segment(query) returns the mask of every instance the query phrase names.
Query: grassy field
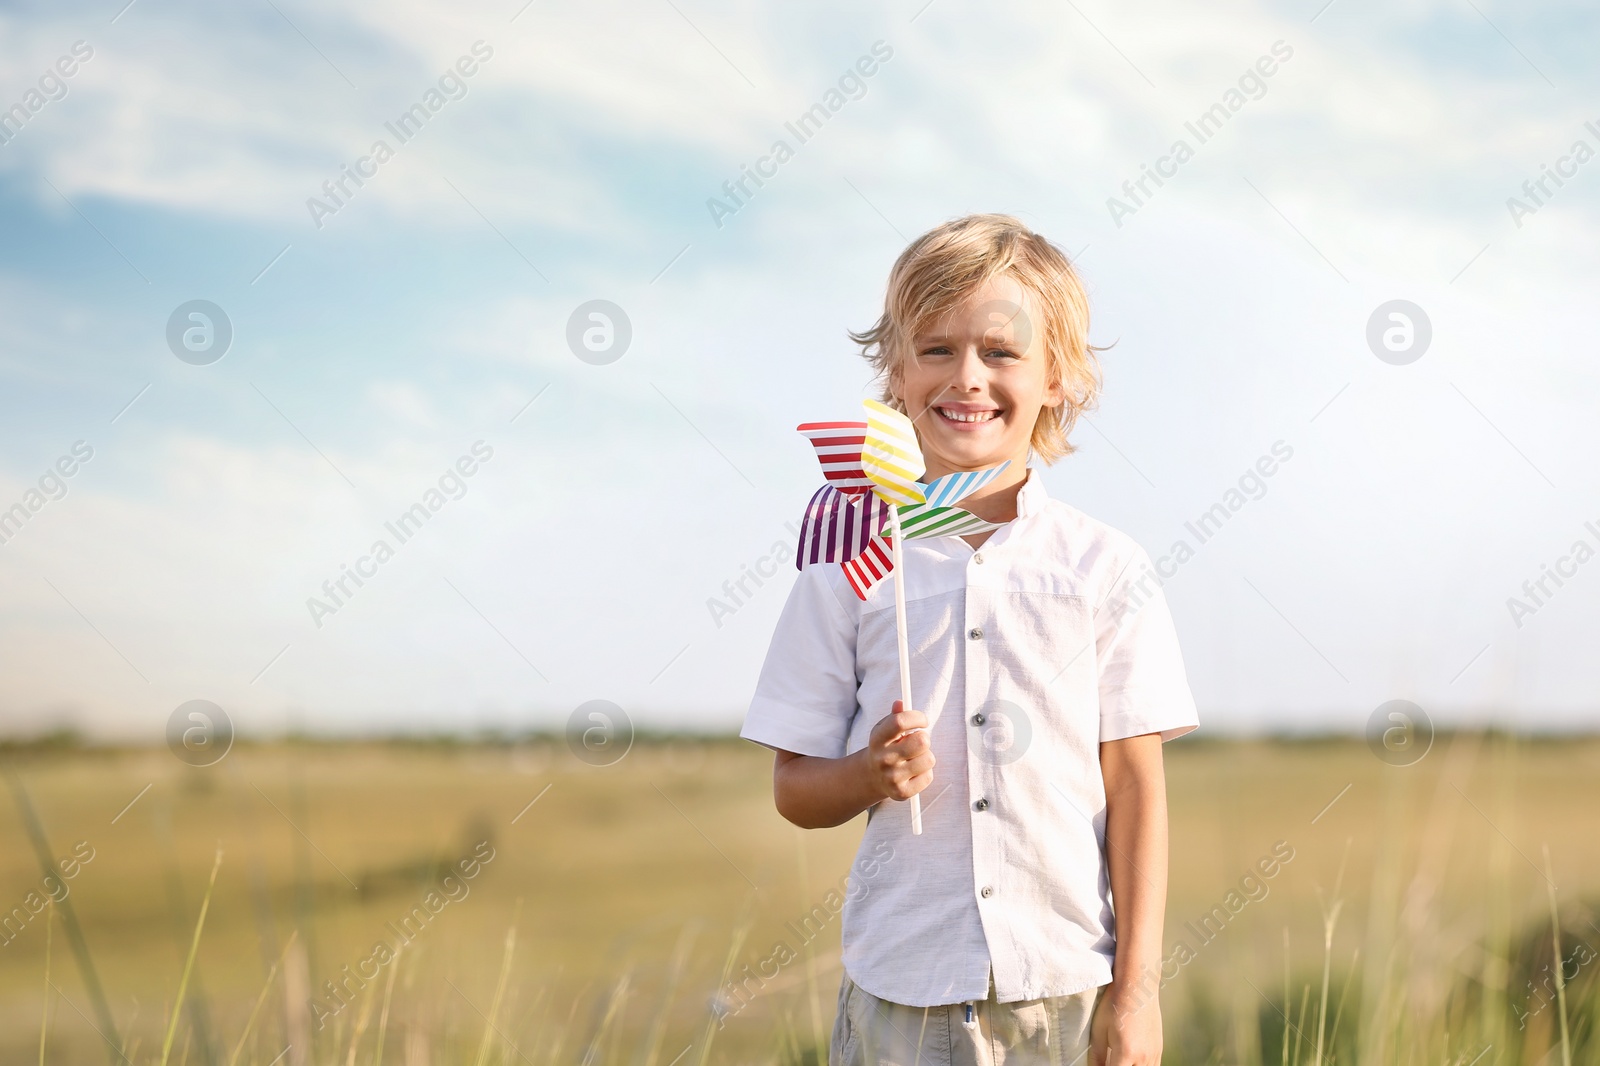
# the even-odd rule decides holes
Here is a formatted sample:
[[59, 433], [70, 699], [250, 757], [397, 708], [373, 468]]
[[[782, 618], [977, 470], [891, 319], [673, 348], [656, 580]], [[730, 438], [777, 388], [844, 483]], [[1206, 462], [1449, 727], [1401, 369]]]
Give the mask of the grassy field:
[[[495, 1063], [675, 1065], [824, 1060], [839, 977], [839, 924], [827, 905], [851, 859], [863, 822], [830, 831], [797, 831], [771, 809], [769, 755], [740, 741], [640, 743], [615, 766], [579, 763], [559, 741], [510, 746], [342, 745], [240, 746], [217, 766], [196, 770], [159, 751], [12, 751], [16, 783], [0, 821], [0, 904], [11, 916], [0, 951], [0, 1062], [40, 1062], [60, 1063]], [[1599, 1063], [1600, 929], [1592, 904], [1600, 868], [1600, 740], [1533, 741], [1445, 735], [1412, 767], [1387, 766], [1359, 742], [1177, 742], [1167, 747], [1172, 829], [1168, 979], [1162, 993], [1169, 1063], [1305, 1063], [1320, 1062], [1561, 1063], [1564, 1018], [1569, 1062]], [[50, 858], [66, 864], [46, 883], [28, 826], [31, 805]], [[729, 976], [771, 960], [781, 940], [794, 950], [731, 996]], [[103, 1019], [73, 946], [74, 927], [103, 989]], [[1560, 916], [1562, 965], [1553, 967], [1552, 898]], [[793, 932], [809, 913], [821, 931], [807, 942]], [[53, 892], [67, 903], [29, 910]]]

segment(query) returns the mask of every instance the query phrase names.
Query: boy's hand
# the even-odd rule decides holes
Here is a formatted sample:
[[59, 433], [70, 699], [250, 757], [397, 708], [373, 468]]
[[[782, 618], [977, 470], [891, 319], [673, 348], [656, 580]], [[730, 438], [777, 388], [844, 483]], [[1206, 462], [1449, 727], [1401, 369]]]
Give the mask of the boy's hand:
[[1114, 981], [1097, 1001], [1090, 1027], [1090, 1066], [1159, 1066], [1162, 1057], [1163, 1039], [1159, 1002], [1155, 995], [1135, 989], [1122, 990]]
[[920, 711], [903, 709], [902, 701], [896, 700], [891, 713], [879, 721], [871, 731], [868, 747], [864, 751], [871, 787], [875, 793], [885, 798], [906, 800], [926, 789], [931, 782], [935, 758], [930, 749], [927, 717]]

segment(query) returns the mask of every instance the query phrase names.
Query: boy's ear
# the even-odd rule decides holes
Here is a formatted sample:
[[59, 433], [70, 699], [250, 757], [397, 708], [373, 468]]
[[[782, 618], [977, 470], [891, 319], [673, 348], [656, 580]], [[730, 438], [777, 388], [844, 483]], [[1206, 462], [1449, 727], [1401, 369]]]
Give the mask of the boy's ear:
[[1043, 406], [1047, 408], [1056, 408], [1064, 404], [1066, 399], [1066, 390], [1057, 376], [1045, 391]]

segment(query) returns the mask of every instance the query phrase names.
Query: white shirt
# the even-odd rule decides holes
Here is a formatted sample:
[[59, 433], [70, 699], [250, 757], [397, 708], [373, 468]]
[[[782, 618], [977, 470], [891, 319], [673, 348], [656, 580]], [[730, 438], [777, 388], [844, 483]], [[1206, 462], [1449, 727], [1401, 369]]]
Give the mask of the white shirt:
[[[856, 869], [872, 854], [876, 869], [871, 879], [852, 879], [843, 917], [843, 964], [856, 985], [884, 1000], [919, 1007], [986, 999], [991, 973], [999, 1002], [1072, 994], [1110, 982], [1115, 930], [1104, 852], [1106, 802], [1099, 761], [1099, 743], [1154, 732], [1169, 740], [1199, 725], [1172, 621], [1149, 557], [1129, 537], [1048, 496], [1037, 469], [1031, 469], [1017, 500], [1018, 517], [995, 531], [977, 552], [957, 536], [907, 541], [903, 556], [914, 707], [928, 715], [936, 767], [922, 798], [924, 833], [912, 836], [908, 804], [890, 800], [871, 807]], [[838, 758], [867, 746], [869, 732], [900, 696], [892, 580], [881, 581], [861, 602], [836, 564], [802, 570], [780, 616], [741, 735], [765, 746], [809, 756]]]

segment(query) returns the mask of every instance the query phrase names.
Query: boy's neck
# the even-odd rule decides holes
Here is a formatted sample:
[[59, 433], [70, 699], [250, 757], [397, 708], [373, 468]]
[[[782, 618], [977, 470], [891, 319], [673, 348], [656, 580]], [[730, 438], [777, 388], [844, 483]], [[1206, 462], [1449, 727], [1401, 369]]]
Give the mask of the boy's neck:
[[[1025, 453], [1011, 458], [1009, 466], [991, 482], [976, 492], [958, 501], [955, 505], [986, 521], [1001, 524], [1017, 518], [1017, 501], [1020, 490], [1028, 476], [1027, 457]], [[928, 483], [955, 470], [930, 467], [924, 474], [924, 481]]]

